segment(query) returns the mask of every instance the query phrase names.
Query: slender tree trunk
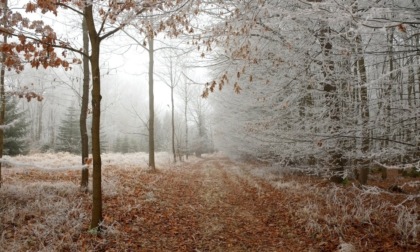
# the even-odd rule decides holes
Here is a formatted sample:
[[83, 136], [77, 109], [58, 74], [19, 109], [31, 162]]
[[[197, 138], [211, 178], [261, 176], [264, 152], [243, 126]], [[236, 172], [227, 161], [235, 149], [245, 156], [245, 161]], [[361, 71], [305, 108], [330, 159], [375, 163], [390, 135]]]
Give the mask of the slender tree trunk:
[[[356, 43], [358, 60], [357, 61], [358, 70], [360, 78], [360, 84], [361, 106], [362, 132], [362, 143], [361, 150], [363, 154], [367, 155], [369, 148], [370, 141], [369, 138], [369, 118], [368, 95], [368, 91], [366, 86], [367, 80], [365, 62], [362, 49], [362, 40], [361, 35], [356, 35]], [[367, 184], [369, 169], [369, 160], [363, 160], [361, 164], [359, 176], [359, 182], [362, 184]]]
[[[407, 94], [407, 98], [409, 111], [406, 116], [409, 116], [413, 113], [416, 107], [415, 81], [415, 73], [414, 68], [415, 60], [414, 56], [408, 56], [408, 73]], [[410, 123], [406, 123], [406, 137], [405, 141], [408, 142], [414, 142], [413, 139], [413, 132], [416, 132], [417, 124], [417, 120], [415, 120], [414, 123], [414, 128]], [[416, 43], [415, 39], [417, 39], [417, 36], [415, 36], [406, 44], [409, 46], [415, 47]], [[411, 159], [415, 159], [415, 157], [416, 153], [414, 153], [409, 155]]]
[[[384, 112], [386, 126], [385, 124], [385, 136], [388, 140], [389, 139], [391, 134], [391, 111], [392, 95], [391, 97], [393, 81], [395, 77], [393, 72], [394, 68], [393, 50], [393, 46], [394, 34], [393, 28], [388, 29], [388, 46], [389, 74], [389, 82], [385, 88], [384, 95], [385, 93], [384, 97], [386, 105], [384, 107], [385, 111]], [[384, 147], [388, 147], [389, 145], [389, 141], [385, 139], [384, 143]]]
[[155, 161], [155, 151], [154, 128], [154, 74], [154, 37], [153, 31], [150, 31], [149, 34], [148, 38], [149, 48], [148, 53], [149, 51], [149, 85], [149, 166], [152, 170], [156, 170]]
[[175, 111], [174, 104], [174, 84], [173, 82], [170, 88], [171, 88], [171, 113], [172, 121], [171, 119], [172, 133], [172, 150], [174, 158], [174, 163], [176, 163], [176, 158], [175, 141], [175, 126], [174, 109]]
[[188, 131], [188, 98], [189, 100], [188, 93], [188, 87], [186, 83], [185, 85], [185, 89], [184, 96], [185, 94], [184, 101], [184, 109], [185, 127], [185, 144], [186, 160], [188, 160], [189, 154], [189, 148]]
[[[420, 56], [418, 53], [416, 57], [417, 59], [417, 65], [418, 63], [417, 71], [418, 97], [417, 95], [418, 99], [417, 101], [419, 105], [420, 103]], [[420, 157], [420, 139], [418, 139], [416, 145], [417, 149], [415, 152], [415, 157], [416, 159]], [[420, 46], [420, 35], [418, 34], [414, 37], [415, 39], [415, 44], [416, 48], [419, 48]], [[419, 132], [420, 128], [419, 129], [419, 124], [417, 119], [415, 123], [415, 129], [414, 127], [415, 132]], [[414, 102], [416, 105], [416, 93], [414, 90]], [[415, 91], [415, 86], [414, 89]]]
[[[412, 66], [414, 62], [412, 57], [408, 64], [411, 64], [408, 68], [408, 77], [407, 94], [408, 108], [410, 109], [410, 113], [413, 113], [412, 109], [415, 109], [414, 103], [415, 101], [415, 94], [414, 85], [415, 83], [414, 70]], [[412, 133], [415, 128], [416, 128], [414, 125], [414, 129], [408, 124], [406, 130], [406, 137], [405, 141], [409, 142], [412, 141]]]
[[100, 104], [101, 100], [100, 69], [99, 65], [100, 49], [100, 38], [96, 31], [93, 16], [92, 5], [87, 5], [85, 8], [85, 17], [91, 45], [91, 54], [90, 59], [92, 74], [92, 147], [93, 169], [92, 179], [93, 195], [92, 218], [90, 228], [93, 229], [99, 229], [99, 224], [103, 219], [102, 206], [101, 165], [100, 138], [100, 118], [101, 108]]
[[37, 137], [36, 136], [37, 140], [38, 141], [42, 140], [41, 139], [43, 128], [43, 123], [42, 125], [43, 119], [43, 104], [41, 100], [38, 104], [38, 120]]
[[[5, 121], [6, 100], [5, 93], [5, 68], [4, 64], [6, 57], [5, 53], [3, 51], [1, 54], [1, 59], [0, 80], [0, 97], [1, 101], [0, 120], [0, 125], [4, 125]], [[0, 158], [4, 157], [3, 156], [4, 146], [4, 130], [0, 128]], [[0, 161], [0, 188], [2, 185], [2, 164]], [[8, 3], [7, 0], [5, 0], [3, 9], [6, 11], [8, 7]], [[7, 44], [7, 36], [3, 35], [3, 40], [4, 44]], [[7, 22], [5, 18], [3, 26]]]
[[[5, 121], [6, 104], [5, 89], [5, 68], [3, 62], [1, 67], [0, 74], [0, 94], [1, 100], [0, 121], [0, 125], [4, 125]], [[4, 157], [3, 156], [4, 146], [4, 130], [0, 128], [0, 158]], [[2, 174], [1, 172], [2, 168], [2, 164], [0, 161], [0, 188], [2, 184]], [[5, 44], [7, 39], [4, 35]], [[4, 58], [4, 54], [3, 52], [3, 57], [1, 58]]]
[[[313, 106], [313, 98], [311, 93], [312, 87], [311, 85], [307, 85], [307, 86], [305, 90], [305, 95], [301, 98], [300, 102], [299, 115], [301, 119], [302, 122], [306, 122], [307, 118], [313, 117], [310, 111]], [[314, 155], [310, 155], [307, 157], [307, 161], [308, 165], [312, 166], [316, 164], [316, 159]], [[305, 123], [302, 123], [302, 129], [303, 131], [307, 131], [309, 127], [306, 126]]]
[[52, 109], [50, 112], [50, 117], [49, 121], [50, 126], [48, 127], [50, 130], [50, 145], [52, 149], [55, 149], [55, 120], [56, 122], [54, 114], [56, 114], [55, 113]]
[[[320, 24], [322, 25], [319, 36], [319, 40], [323, 54], [323, 62], [322, 71], [324, 79], [323, 83], [323, 90], [325, 93], [326, 106], [328, 107], [329, 113], [329, 130], [332, 135], [338, 132], [340, 128], [340, 105], [337, 99], [337, 87], [333, 78], [333, 74], [335, 70], [334, 62], [332, 61], [331, 56], [333, 45], [330, 38], [330, 28], [325, 24]], [[342, 152], [339, 148], [339, 140], [337, 140], [336, 146], [329, 150], [330, 158], [329, 164], [332, 165], [332, 170], [336, 172], [342, 172], [344, 169], [345, 160], [344, 160]], [[343, 180], [341, 175], [334, 175], [330, 180], [339, 183]]]
[[205, 135], [204, 122], [204, 117], [203, 117], [201, 109], [200, 109], [197, 117], [198, 135], [199, 139], [198, 142], [198, 146], [195, 147], [195, 156], [201, 158], [202, 155], [204, 151], [204, 139]]
[[[88, 110], [89, 94], [89, 82], [90, 84], [89, 77], [90, 73], [89, 68], [89, 59], [87, 56], [83, 56], [83, 81], [82, 100], [80, 118], [81, 147], [83, 149], [81, 150], [82, 164], [84, 165], [89, 155], [89, 149], [88, 143], [89, 141], [87, 131], [87, 124], [86, 122]], [[83, 47], [85, 54], [89, 54], [89, 40], [85, 17], [83, 19], [82, 27], [83, 35]], [[86, 192], [88, 191], [89, 175], [89, 169], [87, 168], [82, 169], [81, 184], [81, 189]]]

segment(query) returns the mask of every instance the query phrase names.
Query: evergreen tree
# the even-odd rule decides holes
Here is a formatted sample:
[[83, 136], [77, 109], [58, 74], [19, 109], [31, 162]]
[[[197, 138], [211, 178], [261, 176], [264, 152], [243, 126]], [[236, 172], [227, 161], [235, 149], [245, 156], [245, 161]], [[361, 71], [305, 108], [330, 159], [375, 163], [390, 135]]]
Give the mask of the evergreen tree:
[[63, 119], [59, 128], [58, 139], [57, 151], [67, 152], [77, 154], [81, 154], [81, 141], [78, 111], [74, 108], [76, 107], [70, 106], [66, 115], [64, 119]]
[[120, 152], [121, 152], [121, 150], [122, 140], [120, 136], [118, 136], [115, 141], [115, 143], [113, 147], [113, 151], [117, 153]]
[[123, 154], [131, 152], [130, 150], [130, 146], [129, 139], [127, 136], [121, 137], [123, 136], [118, 136], [116, 140], [116, 143], [114, 147], [114, 152], [121, 153]]
[[129, 153], [130, 151], [129, 152], [130, 148], [129, 141], [127, 136], [126, 135], [123, 139], [121, 147], [121, 152], [124, 153]]
[[28, 152], [28, 146], [27, 142], [25, 138], [29, 124], [26, 120], [25, 116], [25, 112], [20, 110], [18, 107], [18, 101], [12, 97], [6, 97], [6, 106], [5, 123], [6, 125], [11, 124], [5, 131], [4, 146], [4, 154], [12, 156], [16, 155], [25, 154]]

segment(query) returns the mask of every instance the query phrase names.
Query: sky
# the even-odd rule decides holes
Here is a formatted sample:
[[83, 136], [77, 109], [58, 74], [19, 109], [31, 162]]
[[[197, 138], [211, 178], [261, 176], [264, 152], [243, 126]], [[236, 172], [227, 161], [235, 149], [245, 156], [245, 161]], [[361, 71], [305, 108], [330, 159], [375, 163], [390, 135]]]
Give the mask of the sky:
[[[148, 52], [133, 40], [129, 38], [121, 31], [103, 41], [101, 47], [101, 80], [102, 84], [101, 91], [103, 97], [101, 105], [103, 114], [101, 118], [104, 130], [108, 136], [112, 134], [129, 134], [138, 132], [143, 125], [142, 120], [147, 120], [148, 114]], [[76, 106], [80, 104], [76, 94], [81, 92], [82, 74], [81, 65], [75, 65], [69, 72], [62, 69], [33, 70], [28, 65], [23, 72], [18, 75], [12, 72], [8, 72], [8, 79], [12, 86], [29, 86], [33, 84], [32, 88], [36, 91], [42, 92], [44, 99], [42, 104], [28, 103], [22, 99], [23, 108], [30, 110], [30, 120], [34, 121], [39, 114], [39, 106], [44, 108], [43, 116], [45, 120], [54, 120], [55, 127], [59, 126], [67, 111], [69, 106]], [[156, 116], [163, 117], [170, 112], [170, 88], [164, 84], [160, 77], [166, 73], [164, 55], [166, 50], [159, 50], [163, 46], [175, 42], [158, 35], [154, 48], [158, 50], [155, 55], [155, 75], [154, 79], [155, 109]], [[41, 19], [53, 27], [59, 38], [67, 39], [76, 48], [82, 48], [82, 37], [80, 16], [70, 12], [59, 12], [58, 17], [51, 15], [43, 15], [36, 13], [28, 15], [32, 20]], [[195, 68], [191, 70], [185, 70], [189, 78], [199, 83], [207, 82], [207, 72], [202, 68]], [[8, 3], [12, 9], [21, 8], [27, 0], [12, 1]], [[175, 97], [176, 108], [180, 108], [180, 98]], [[143, 41], [144, 37], [139, 35], [138, 40]], [[49, 119], [53, 114], [56, 119]]]
[[[129, 38], [123, 32], [119, 32], [109, 38], [103, 41], [101, 48], [101, 69], [103, 86], [112, 89], [116, 98], [121, 96], [120, 92], [124, 93], [128, 91], [132, 95], [131, 90], [138, 92], [135, 96], [144, 98], [144, 94], [148, 92], [148, 54], [146, 50], [140, 46], [133, 40]], [[60, 11], [57, 17], [51, 14], [43, 15], [36, 13], [30, 14], [30, 18], [35, 19], [41, 19], [46, 23], [51, 25], [57, 33], [58, 37], [67, 39], [77, 48], [82, 46], [82, 37], [80, 25], [80, 16], [68, 11], [64, 12]], [[155, 103], [157, 107], [166, 107], [170, 102], [170, 89], [163, 83], [159, 77], [155, 74]], [[155, 53], [155, 73], [160, 73], [165, 72], [162, 66], [162, 51]], [[24, 0], [11, 0], [8, 5], [13, 9], [20, 8], [28, 1]], [[194, 71], [198, 73], [189, 77], [203, 83], [202, 77], [205, 75], [204, 71]], [[156, 42], [155, 49], [162, 47], [157, 40]], [[144, 36], [140, 36], [136, 39], [143, 41]], [[171, 43], [167, 39], [164, 43]], [[70, 71], [67, 75], [73, 75]], [[61, 71], [55, 71], [56, 74]]]
[[[122, 31], [107, 39], [102, 42], [101, 53], [101, 72], [103, 76], [103, 82], [107, 82], [108, 76], [114, 83], [115, 90], [129, 89], [133, 89], [133, 86], [142, 85], [140, 92], [147, 92], [148, 78], [148, 52], [140, 46], [134, 41], [126, 36]], [[68, 12], [59, 12], [58, 18], [53, 15], [42, 15], [38, 13], [29, 15], [30, 18], [37, 19], [41, 18], [46, 23], [50, 24], [56, 32], [59, 38], [69, 38], [69, 42], [78, 47], [82, 47], [81, 43], [82, 39], [80, 27], [80, 16]], [[170, 99], [170, 89], [165, 85], [155, 75], [155, 101], [157, 105], [166, 105]], [[26, 0], [13, 0], [9, 2], [9, 6], [13, 9], [19, 8], [27, 2]], [[163, 72], [160, 66], [159, 53], [155, 53], [155, 68], [156, 72]], [[155, 48], [160, 48], [159, 43], [157, 40]], [[138, 37], [141, 42], [143, 39], [143, 35]], [[114, 76], [119, 76], [116, 81]]]

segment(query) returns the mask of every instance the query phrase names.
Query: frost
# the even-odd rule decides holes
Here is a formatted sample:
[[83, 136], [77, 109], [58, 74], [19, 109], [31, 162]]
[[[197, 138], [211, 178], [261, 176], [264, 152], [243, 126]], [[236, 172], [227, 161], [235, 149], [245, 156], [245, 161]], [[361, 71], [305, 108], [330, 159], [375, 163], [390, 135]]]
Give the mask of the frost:
[[20, 119], [17, 119], [11, 122], [11, 123], [4, 125], [0, 125], [0, 129], [2, 130], [6, 130], [11, 128], [15, 126], [15, 124], [19, 122]]

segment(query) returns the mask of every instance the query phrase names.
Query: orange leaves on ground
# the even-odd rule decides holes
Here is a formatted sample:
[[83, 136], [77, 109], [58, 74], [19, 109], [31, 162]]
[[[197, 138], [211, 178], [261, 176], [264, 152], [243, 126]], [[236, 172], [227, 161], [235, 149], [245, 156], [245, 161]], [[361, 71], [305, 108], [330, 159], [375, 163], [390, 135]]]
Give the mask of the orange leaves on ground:
[[[104, 170], [104, 187], [107, 192], [111, 189], [112, 193], [104, 193], [104, 234], [94, 235], [85, 232], [73, 236], [72, 245], [78, 251], [270, 251], [336, 251], [341, 238], [355, 246], [358, 251], [418, 251], [418, 243], [402, 244], [401, 235], [395, 229], [399, 210], [390, 205], [382, 211], [369, 211], [375, 207], [389, 201], [399, 205], [405, 196], [400, 194], [364, 195], [358, 187], [334, 185], [320, 178], [301, 176], [283, 175], [272, 178], [269, 168], [261, 164], [243, 164], [220, 157], [206, 158], [197, 162], [183, 163], [178, 166], [155, 173], [132, 167], [107, 166]], [[71, 171], [64, 173], [51, 173], [31, 171], [26, 174], [18, 174], [20, 182], [39, 180], [46, 181], [70, 181], [79, 184], [79, 171]], [[377, 183], [397, 183], [394, 177], [398, 175], [396, 171], [390, 174], [389, 181], [377, 180], [372, 176], [372, 183], [386, 189], [390, 185]], [[84, 207], [88, 216], [90, 210], [89, 195], [83, 194], [77, 197], [84, 197]], [[360, 217], [369, 216], [370, 223], [358, 218], [362, 203], [368, 208]], [[19, 227], [5, 225], [5, 235], [11, 232], [18, 233]], [[267, 178], [250, 175], [255, 174], [270, 173]], [[340, 201], [344, 201], [343, 205], [336, 205]], [[41, 216], [30, 216], [31, 220]], [[417, 203], [411, 201], [412, 207]], [[396, 216], [389, 215], [396, 212]]]

